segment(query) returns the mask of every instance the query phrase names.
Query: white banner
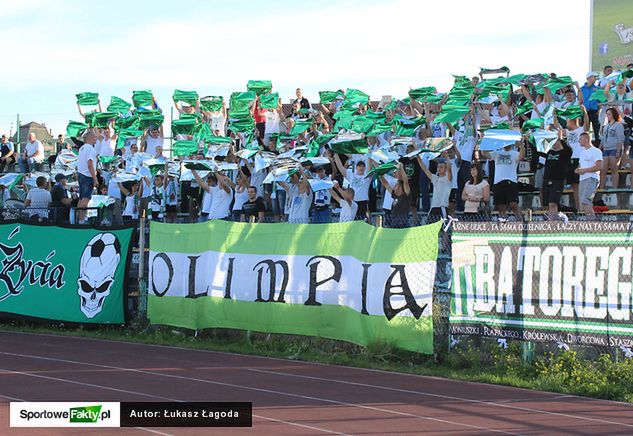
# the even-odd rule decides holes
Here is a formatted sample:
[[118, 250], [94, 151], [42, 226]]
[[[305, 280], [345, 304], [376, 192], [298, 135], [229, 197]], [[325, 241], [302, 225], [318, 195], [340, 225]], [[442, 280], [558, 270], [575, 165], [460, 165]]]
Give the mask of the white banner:
[[[407, 307], [407, 296], [412, 295], [418, 306], [431, 308], [436, 261], [428, 261], [394, 266], [389, 263], [366, 264], [351, 256], [267, 255], [260, 254], [242, 254], [207, 251], [199, 254], [167, 253], [150, 252], [149, 291], [158, 296], [194, 297], [209, 296], [244, 301], [274, 300], [292, 304], [311, 304], [315, 302], [327, 305], [343, 305], [370, 315], [385, 316], [385, 303], [395, 309]], [[413, 316], [410, 310], [401, 310], [397, 316]], [[270, 285], [274, 280], [274, 290]]]

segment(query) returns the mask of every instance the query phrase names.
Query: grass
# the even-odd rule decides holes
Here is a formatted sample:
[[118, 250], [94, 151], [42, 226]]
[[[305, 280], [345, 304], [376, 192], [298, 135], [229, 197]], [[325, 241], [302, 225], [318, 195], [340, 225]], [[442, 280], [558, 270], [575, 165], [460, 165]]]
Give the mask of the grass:
[[167, 327], [135, 328], [73, 328], [62, 326], [41, 326], [18, 321], [0, 323], [0, 330], [32, 332], [161, 345], [236, 353], [375, 369], [510, 386], [606, 399], [633, 403], [633, 359], [613, 359], [608, 353], [589, 359], [581, 357], [577, 351], [565, 351], [543, 352], [531, 362], [525, 362], [522, 358], [522, 348], [520, 343], [511, 343], [507, 349], [499, 348], [496, 341], [463, 340], [449, 353], [442, 355], [423, 355], [396, 349], [383, 344], [376, 344], [366, 348], [344, 342], [305, 336], [253, 333], [234, 330], [212, 329], [196, 332], [190, 330]]

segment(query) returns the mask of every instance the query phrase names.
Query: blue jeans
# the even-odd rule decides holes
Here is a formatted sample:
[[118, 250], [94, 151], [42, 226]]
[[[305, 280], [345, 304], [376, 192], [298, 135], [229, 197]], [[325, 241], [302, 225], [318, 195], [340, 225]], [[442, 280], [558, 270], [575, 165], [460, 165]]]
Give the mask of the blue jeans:
[[21, 155], [18, 159], [18, 163], [20, 168], [21, 173], [23, 173], [32, 172], [34, 164], [38, 163], [40, 163], [33, 158], [26, 158], [26, 159], [22, 156]]
[[312, 223], [315, 224], [326, 224], [331, 223], [332, 218], [331, 217], [331, 210], [329, 207], [321, 210], [314, 209], [313, 211], [312, 218]]

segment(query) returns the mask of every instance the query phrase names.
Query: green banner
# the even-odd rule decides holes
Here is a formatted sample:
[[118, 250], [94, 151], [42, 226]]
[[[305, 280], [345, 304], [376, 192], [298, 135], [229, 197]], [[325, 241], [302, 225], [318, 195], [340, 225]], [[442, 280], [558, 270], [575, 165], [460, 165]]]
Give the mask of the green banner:
[[452, 239], [453, 271], [450, 328], [452, 334], [566, 344], [620, 347], [633, 347], [633, 315], [631, 295], [632, 283], [631, 266], [633, 250], [633, 224], [626, 222], [580, 222], [559, 222], [501, 223], [454, 223]]
[[320, 225], [268, 224], [235, 223], [216, 220], [197, 224], [165, 224], [152, 222], [150, 230], [151, 246], [149, 265], [149, 299], [148, 314], [151, 323], [183, 327], [193, 329], [224, 328], [325, 337], [363, 345], [382, 343], [421, 353], [433, 353], [432, 298], [438, 249], [438, 233], [441, 223], [407, 229], [388, 229], [374, 227], [362, 222]]
[[617, 70], [625, 70], [627, 64], [633, 62], [633, 3], [629, 0], [592, 0], [591, 30], [591, 62], [593, 71], [601, 72], [605, 65], [610, 65]]
[[[100, 230], [89, 228], [66, 228], [54, 226], [8, 223], [0, 225], [0, 254], [3, 258], [0, 273], [0, 313], [66, 322], [98, 324], [121, 324], [125, 322], [125, 285], [127, 274], [132, 228], [123, 228]], [[41, 244], [45, 241], [64, 241], [63, 244]]]

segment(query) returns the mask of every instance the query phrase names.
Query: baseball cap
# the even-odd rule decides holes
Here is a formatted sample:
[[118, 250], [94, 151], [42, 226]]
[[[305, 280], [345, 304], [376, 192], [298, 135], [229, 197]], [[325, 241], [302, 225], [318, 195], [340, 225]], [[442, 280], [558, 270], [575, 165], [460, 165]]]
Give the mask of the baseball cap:
[[591, 71], [593, 72], [588, 72], [586, 76], [587, 80], [590, 77], [599, 77], [599, 74], [595, 72]]

